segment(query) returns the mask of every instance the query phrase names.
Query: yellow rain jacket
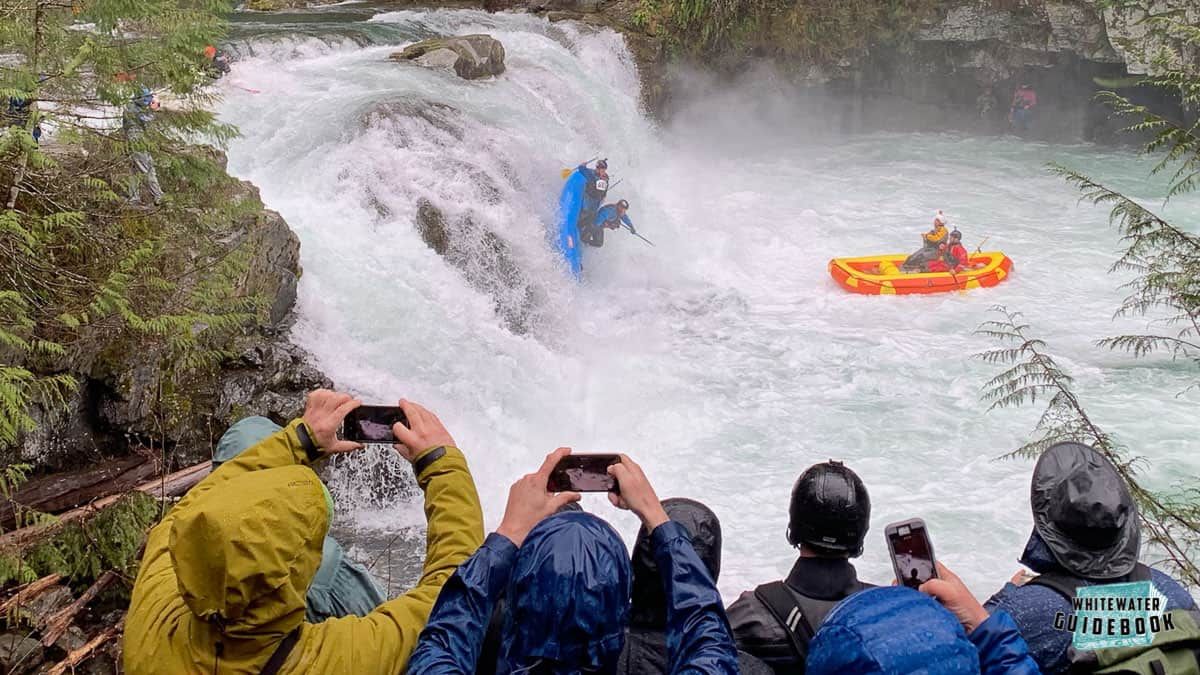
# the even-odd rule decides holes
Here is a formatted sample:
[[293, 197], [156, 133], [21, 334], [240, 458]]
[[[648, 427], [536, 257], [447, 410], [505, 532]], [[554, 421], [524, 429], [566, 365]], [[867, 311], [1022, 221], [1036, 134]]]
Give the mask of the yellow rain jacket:
[[418, 476], [428, 523], [426, 556], [423, 574], [415, 588], [363, 617], [349, 616], [314, 624], [304, 623], [306, 591], [319, 565], [330, 516], [321, 482], [309, 467], [295, 430], [298, 420], [222, 465], [193, 489], [150, 533], [128, 611], [124, 637], [124, 667], [129, 675], [202, 673], [259, 673], [285, 637], [299, 628], [298, 640], [279, 673], [394, 675], [404, 669], [444, 582], [483, 543], [482, 514], [474, 483], [462, 452], [452, 447]]
[[945, 241], [948, 235], [948, 231], [944, 224], [935, 224], [934, 228], [930, 231], [923, 234], [922, 236], [926, 245], [936, 245]]

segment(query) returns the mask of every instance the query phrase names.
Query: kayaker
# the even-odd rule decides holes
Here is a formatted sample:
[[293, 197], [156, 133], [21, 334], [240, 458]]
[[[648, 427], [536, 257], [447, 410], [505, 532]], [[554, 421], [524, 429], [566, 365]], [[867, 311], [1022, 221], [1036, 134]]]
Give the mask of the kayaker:
[[925, 271], [927, 263], [939, 256], [939, 246], [946, 241], [949, 233], [947, 229], [948, 219], [940, 208], [935, 214], [932, 229], [922, 235], [923, 245], [921, 249], [908, 257], [901, 266], [901, 270], [905, 272], [920, 272]]
[[636, 230], [627, 214], [629, 202], [623, 199], [613, 204], [608, 204], [600, 208], [593, 222], [585, 228], [581, 228], [580, 238], [586, 243], [592, 246], [599, 247], [604, 244], [604, 229], [616, 230], [623, 224], [629, 228], [630, 232], [636, 234]]
[[927, 272], [946, 272], [950, 271], [957, 272], [974, 267], [970, 262], [970, 255], [961, 242], [961, 232], [955, 229], [948, 236], [947, 242], [939, 246], [940, 257], [929, 261], [927, 265]]
[[585, 186], [580, 214], [577, 223], [582, 235], [585, 228], [594, 222], [597, 212], [606, 196], [609, 185], [608, 165], [606, 159], [601, 159], [597, 162], [594, 170], [587, 167], [586, 163], [579, 165], [578, 170], [585, 176]]

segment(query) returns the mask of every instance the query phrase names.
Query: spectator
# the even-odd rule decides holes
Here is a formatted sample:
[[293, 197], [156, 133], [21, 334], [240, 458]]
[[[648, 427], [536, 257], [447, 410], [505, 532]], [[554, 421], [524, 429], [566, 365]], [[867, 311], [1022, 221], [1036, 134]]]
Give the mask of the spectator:
[[131, 162], [134, 172], [130, 182], [128, 195], [130, 204], [140, 204], [141, 185], [144, 180], [151, 193], [153, 204], [157, 205], [161, 203], [163, 192], [159, 184], [152, 157], [145, 149], [142, 140], [149, 125], [160, 106], [153, 93], [147, 87], [142, 87], [139, 94], [126, 105], [122, 117], [122, 127], [129, 146]]
[[1009, 121], [1016, 131], [1027, 131], [1031, 129], [1034, 113], [1038, 103], [1036, 91], [1033, 86], [1027, 83], [1022, 83], [1014, 93], [1010, 109]]
[[318, 389], [309, 396], [303, 417], [222, 465], [190, 491], [149, 534], [126, 620], [123, 665], [128, 674], [218, 672], [393, 674], [403, 669], [442, 586], [458, 565], [469, 557], [482, 541], [482, 516], [476, 491], [464, 457], [436, 415], [414, 403], [401, 401], [412, 428], [395, 425], [396, 450], [411, 463], [425, 497], [425, 512], [428, 519], [427, 549], [423, 575], [413, 590], [362, 617], [344, 617], [313, 624], [304, 621], [306, 591], [318, 569], [330, 518], [331, 498], [310, 465], [331, 453], [358, 451], [361, 445], [338, 439], [336, 433], [346, 415], [361, 403], [346, 395]]
[[[484, 543], [483, 547], [453, 575], [440, 597], [411, 662], [411, 673], [473, 673], [496, 598], [505, 587], [508, 605], [496, 673], [542, 673], [613, 672], [625, 638], [631, 588], [629, 557], [618, 535], [607, 523], [588, 513], [553, 513], [566, 503], [580, 499], [577, 493], [550, 494], [547, 489], [550, 472], [570, 450], [562, 447], [549, 455], [539, 470], [514, 483], [500, 527]], [[619, 484], [620, 494], [609, 494], [614, 505], [634, 511], [650, 533], [656, 562], [665, 573], [662, 577], [667, 603], [667, 624], [670, 672], [737, 673], [736, 654], [717, 592], [681, 524], [670, 522], [642, 470], [626, 456], [608, 469]]]
[[[305, 620], [311, 623], [319, 623], [329, 618], [353, 615], [364, 616], [386, 600], [386, 594], [366, 568], [349, 558], [337, 540], [327, 533], [323, 544], [320, 565], [307, 591]], [[214, 470], [222, 464], [233, 459], [247, 449], [283, 429], [267, 418], [254, 416], [239, 420], [223, 434], [216, 448], [213, 459]]]
[[[13, 96], [8, 98], [8, 104], [7, 109], [4, 115], [4, 125], [8, 127], [19, 127], [24, 128], [28, 126], [31, 113], [31, 106], [29, 100], [22, 97]], [[35, 144], [39, 144], [42, 131], [40, 124], [34, 124], [31, 134]]]
[[[663, 584], [654, 556], [651, 534], [643, 527], [639, 531], [634, 547], [632, 562], [633, 577], [632, 604], [629, 629], [617, 672], [623, 674], [664, 675], [668, 672], [667, 623], [667, 599], [664, 593]], [[694, 548], [714, 584], [720, 574], [722, 539], [720, 522], [715, 513], [702, 503], [685, 498], [671, 498], [663, 501], [661, 505], [672, 522], [679, 523], [688, 531]], [[739, 671], [744, 675], [770, 675], [771, 670], [757, 658], [745, 653], [739, 653]]]
[[1034, 530], [1019, 562], [1040, 575], [1020, 585], [1025, 575], [1019, 573], [986, 603], [988, 609], [1002, 609], [1011, 614], [1044, 673], [1054, 675], [1067, 672], [1069, 665], [1067, 651], [1072, 642], [1072, 632], [1054, 629], [1055, 614], [1071, 615], [1073, 591], [1075, 587], [1149, 579], [1167, 599], [1167, 609], [1194, 609], [1196, 605], [1183, 586], [1163, 572], [1139, 564], [1140, 526], [1137, 506], [1116, 468], [1098, 451], [1081, 443], [1067, 442], [1052, 445], [1040, 457], [1034, 469], [1031, 490]]
[[729, 607], [729, 617], [739, 648], [762, 659], [778, 673], [803, 673], [809, 642], [828, 613], [843, 599], [872, 586], [858, 580], [856, 571], [849, 559], [861, 555], [870, 517], [870, 499], [864, 484], [854, 472], [840, 463], [831, 460], [808, 468], [797, 480], [792, 490], [787, 533], [787, 541], [801, 552], [786, 580], [767, 583], [744, 593]]
[[939, 578], [924, 583], [919, 592], [900, 586], [870, 589], [857, 594], [840, 604], [830, 613], [812, 641], [807, 667], [807, 675], [876, 674], [901, 675], [911, 673], [930, 675], [1037, 675], [1039, 671], [1010, 616], [1000, 610], [989, 615], [957, 576], [939, 562], [937, 566]]

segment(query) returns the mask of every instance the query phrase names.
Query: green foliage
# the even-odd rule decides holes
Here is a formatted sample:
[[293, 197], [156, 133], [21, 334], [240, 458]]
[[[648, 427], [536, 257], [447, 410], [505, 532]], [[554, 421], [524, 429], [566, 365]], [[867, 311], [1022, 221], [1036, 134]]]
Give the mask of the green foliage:
[[650, 32], [664, 35], [674, 51], [693, 56], [765, 54], [791, 58], [821, 66], [837, 65], [861, 55], [877, 44], [895, 44], [905, 39], [916, 27], [921, 18], [937, 4], [931, 0], [799, 0], [795, 2], [780, 0], [642, 0], [634, 16], [635, 24]]
[[991, 409], [1014, 407], [1047, 400], [1046, 408], [1035, 427], [1035, 438], [1004, 457], [1037, 457], [1048, 447], [1061, 441], [1078, 441], [1094, 447], [1115, 465], [1138, 504], [1143, 530], [1149, 541], [1165, 554], [1165, 563], [1187, 584], [1200, 588], [1200, 492], [1194, 479], [1179, 484], [1166, 491], [1151, 491], [1141, 484], [1137, 476], [1146, 459], [1135, 455], [1099, 427], [1088, 415], [1073, 388], [1073, 380], [1053, 359], [1042, 340], [1032, 337], [1020, 314], [997, 306], [998, 319], [986, 322], [976, 332], [994, 339], [1002, 345], [979, 355], [985, 362], [1007, 366], [1005, 370], [985, 385], [983, 399], [991, 404]]
[[[1089, 417], [1073, 388], [1072, 378], [1051, 357], [1044, 343], [1031, 335], [1020, 314], [999, 307], [1000, 319], [983, 323], [978, 332], [999, 341], [1002, 346], [979, 355], [986, 361], [1006, 368], [986, 384], [983, 397], [994, 409], [1045, 401], [1046, 407], [1035, 428], [1033, 440], [1006, 456], [1035, 457], [1051, 444], [1070, 439], [1094, 446], [1116, 465], [1138, 503], [1143, 530], [1181, 579], [1193, 587], [1200, 587], [1200, 490], [1195, 476], [1165, 490], [1153, 491], [1140, 484], [1137, 475], [1147, 460], [1134, 455]], [[1116, 311], [1117, 316], [1145, 317], [1152, 332], [1114, 336], [1099, 341], [1100, 347], [1127, 352], [1136, 358], [1162, 353], [1195, 364], [1195, 387], [1200, 385], [1200, 238], [1184, 226], [1173, 223], [1120, 192], [1068, 167], [1053, 164], [1050, 170], [1081, 190], [1082, 200], [1110, 208], [1110, 221], [1121, 234], [1124, 250], [1110, 270], [1134, 275], [1123, 287], [1128, 294]], [[1165, 200], [1200, 189], [1200, 121], [1189, 125], [1129, 101], [1114, 92], [1100, 95], [1119, 114], [1133, 119], [1129, 131], [1150, 135], [1143, 152], [1156, 158], [1149, 172], [1169, 177]], [[1178, 13], [1144, 18], [1152, 33], [1145, 42], [1158, 50], [1153, 60], [1158, 73], [1143, 83], [1177, 93], [1185, 106], [1200, 106], [1200, 67], [1188, 56], [1200, 50], [1200, 28], [1180, 24]], [[1123, 8], [1131, 3], [1114, 1]]]
[[[199, 138], [220, 146], [236, 132], [210, 114], [203, 48], [223, 36], [230, 0], [12, 0], [0, 14], [0, 44], [22, 56], [18, 63], [0, 68], [0, 116], [6, 127], [0, 130], [0, 226], [0, 449], [34, 427], [33, 405], [48, 409], [62, 404], [76, 386], [76, 375], [106, 377], [104, 354], [136, 354], [170, 381], [210, 368], [229, 355], [231, 340], [263, 310], [262, 303], [243, 288], [253, 245], [229, 234], [262, 206], [254, 199], [234, 199], [236, 183], [224, 173], [216, 153], [189, 145]], [[130, 178], [129, 152], [131, 145], [153, 156], [168, 201], [156, 210], [129, 209], [122, 196]], [[171, 98], [140, 137], [122, 133], [123, 114], [143, 86]], [[27, 119], [7, 115], [8, 96], [29, 101]], [[39, 148], [28, 132], [40, 122], [48, 132]]]
[[159, 504], [155, 499], [143, 493], [134, 491], [90, 519], [70, 522], [57, 529], [46, 539], [20, 552], [0, 555], [0, 585], [11, 583], [25, 583], [50, 574], [61, 574], [73, 584], [81, 587], [89, 584], [107, 570], [114, 570], [129, 578], [135, 576], [140, 552], [146, 533], [159, 517]]

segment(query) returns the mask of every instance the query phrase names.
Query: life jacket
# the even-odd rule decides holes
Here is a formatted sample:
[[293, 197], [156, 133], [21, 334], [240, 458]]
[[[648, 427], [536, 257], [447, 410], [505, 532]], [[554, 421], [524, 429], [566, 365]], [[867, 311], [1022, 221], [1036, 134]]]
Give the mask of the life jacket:
[[948, 237], [949, 231], [944, 225], [935, 225], [933, 230], [922, 235], [926, 246], [940, 244]]

